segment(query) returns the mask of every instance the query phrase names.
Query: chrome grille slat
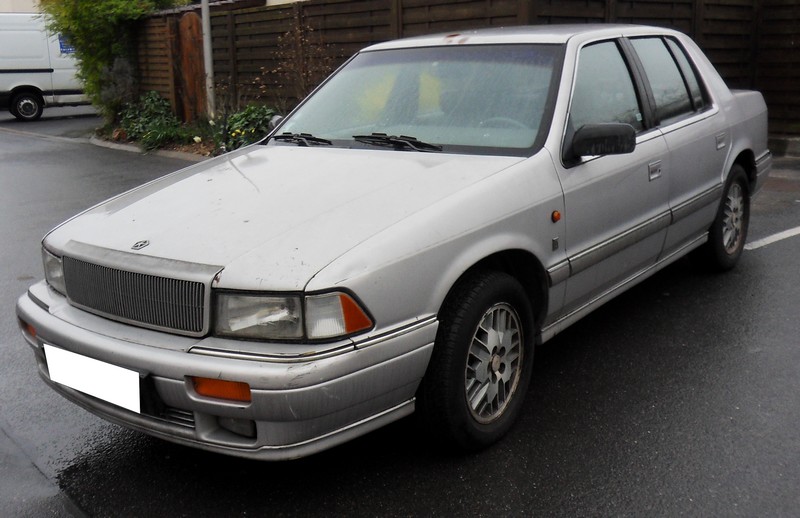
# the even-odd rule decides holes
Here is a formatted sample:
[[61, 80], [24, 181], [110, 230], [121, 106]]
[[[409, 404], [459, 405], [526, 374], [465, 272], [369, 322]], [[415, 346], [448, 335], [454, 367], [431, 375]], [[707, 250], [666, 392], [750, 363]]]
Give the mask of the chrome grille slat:
[[140, 323], [147, 326], [195, 334], [203, 332], [205, 309], [205, 285], [200, 282], [156, 276], [107, 267], [65, 256], [63, 262], [67, 294], [70, 300], [77, 305], [104, 315], [133, 323]]

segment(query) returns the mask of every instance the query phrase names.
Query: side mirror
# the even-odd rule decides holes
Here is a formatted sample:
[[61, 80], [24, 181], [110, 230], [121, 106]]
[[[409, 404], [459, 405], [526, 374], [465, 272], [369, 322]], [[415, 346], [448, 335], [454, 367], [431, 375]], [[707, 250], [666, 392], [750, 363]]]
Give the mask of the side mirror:
[[268, 123], [268, 126], [270, 130], [274, 130], [279, 124], [284, 117], [281, 115], [275, 115], [270, 118], [270, 119]]
[[576, 131], [572, 140], [572, 153], [575, 157], [601, 155], [625, 154], [633, 152], [636, 144], [636, 131], [631, 125], [623, 123], [604, 123], [602, 124], [588, 124], [583, 126]]

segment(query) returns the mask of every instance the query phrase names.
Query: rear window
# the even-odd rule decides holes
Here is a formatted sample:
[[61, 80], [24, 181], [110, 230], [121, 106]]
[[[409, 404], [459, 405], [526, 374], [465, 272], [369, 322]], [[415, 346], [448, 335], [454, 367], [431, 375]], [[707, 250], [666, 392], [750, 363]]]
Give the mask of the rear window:
[[659, 37], [633, 38], [631, 42], [645, 70], [656, 105], [656, 118], [662, 126], [669, 124], [703, 109], [706, 104], [701, 86], [693, 69], [684, 52], [677, 43], [672, 40]]

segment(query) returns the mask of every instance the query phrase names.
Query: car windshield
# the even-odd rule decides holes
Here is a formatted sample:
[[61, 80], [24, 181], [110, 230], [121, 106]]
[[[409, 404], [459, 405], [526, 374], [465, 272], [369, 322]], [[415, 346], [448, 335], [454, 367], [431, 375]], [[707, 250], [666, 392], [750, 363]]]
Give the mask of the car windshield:
[[[293, 113], [279, 128], [277, 135], [306, 135], [330, 141], [335, 146], [358, 147], [379, 147], [409, 151], [526, 155], [539, 148], [550, 121], [554, 86], [557, 82], [563, 50], [559, 45], [511, 44], [507, 45], [459, 45], [439, 47], [408, 48], [365, 52], [357, 55]], [[281, 143], [286, 146], [293, 139], [283, 138]]]

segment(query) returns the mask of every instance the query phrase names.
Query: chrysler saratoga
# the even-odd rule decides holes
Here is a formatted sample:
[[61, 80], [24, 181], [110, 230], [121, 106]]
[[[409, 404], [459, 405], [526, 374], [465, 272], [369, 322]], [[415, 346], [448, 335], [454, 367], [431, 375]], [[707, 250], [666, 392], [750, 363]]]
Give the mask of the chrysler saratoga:
[[105, 419], [177, 443], [231, 455], [270, 460], [297, 458], [332, 447], [415, 412], [430, 438], [463, 450], [480, 449], [502, 438], [519, 415], [530, 382], [534, 349], [602, 304], [686, 254], [711, 269], [728, 270], [738, 262], [746, 240], [751, 201], [770, 172], [766, 106], [759, 92], [730, 90], [694, 42], [679, 32], [649, 27], [614, 25], [553, 26], [474, 31], [406, 39], [373, 45], [356, 54], [275, 127], [263, 141], [166, 176], [97, 205], [53, 229], [41, 242], [45, 277], [18, 300], [16, 309], [22, 333], [33, 351], [41, 377], [61, 395]]

